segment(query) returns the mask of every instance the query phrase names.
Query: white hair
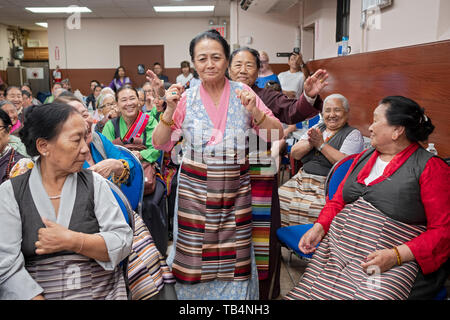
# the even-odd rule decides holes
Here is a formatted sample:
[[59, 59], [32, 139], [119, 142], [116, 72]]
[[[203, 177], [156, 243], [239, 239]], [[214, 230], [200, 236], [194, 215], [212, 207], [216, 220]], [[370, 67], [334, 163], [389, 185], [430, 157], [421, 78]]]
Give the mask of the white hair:
[[104, 87], [100, 92], [100, 94], [104, 94], [103, 95], [107, 93], [109, 93], [113, 95], [115, 95], [114, 91], [109, 87]]
[[333, 99], [337, 99], [341, 101], [342, 105], [346, 111], [347, 112], [349, 112], [349, 104], [347, 98], [340, 94], [331, 94], [324, 99], [323, 106], [325, 106], [328, 101], [329, 100]]

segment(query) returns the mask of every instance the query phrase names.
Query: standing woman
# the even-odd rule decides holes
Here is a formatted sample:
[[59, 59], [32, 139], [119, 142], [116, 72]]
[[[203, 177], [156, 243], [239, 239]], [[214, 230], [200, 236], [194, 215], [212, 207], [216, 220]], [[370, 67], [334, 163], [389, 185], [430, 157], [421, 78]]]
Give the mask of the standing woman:
[[174, 249], [167, 259], [177, 280], [176, 289], [178, 299], [258, 299], [258, 279], [252, 242], [252, 215], [249, 164], [246, 156], [248, 152], [248, 142], [237, 143], [251, 128], [268, 130], [268, 140], [278, 138], [282, 133], [282, 125], [248, 86], [228, 80], [225, 75], [227, 69], [230, 50], [228, 42], [212, 29], [197, 36], [190, 42], [190, 56], [202, 81], [201, 85], [189, 89], [181, 95], [182, 86], [177, 84], [170, 87], [166, 94], [167, 106], [153, 134], [153, 142], [155, 147], [168, 152], [178, 140], [171, 135], [175, 129], [184, 134], [183, 155], [179, 176], [177, 202], [174, 219]]
[[31, 156], [39, 156], [32, 170], [7, 181], [0, 186], [0, 218], [2, 222], [0, 236], [0, 299], [127, 299], [123, 271], [118, 264], [130, 254], [133, 232], [126, 222], [119, 206], [105, 180], [99, 174], [82, 168], [89, 150], [85, 140], [86, 132], [86, 124], [82, 117], [73, 107], [63, 104], [47, 104], [33, 107], [27, 111], [24, 126], [20, 132], [20, 136]]
[[122, 66], [120, 66], [116, 69], [113, 80], [110, 82], [109, 86], [115, 93], [119, 89], [124, 85], [126, 84], [130, 84], [131, 86], [131, 80], [126, 75], [125, 68]]

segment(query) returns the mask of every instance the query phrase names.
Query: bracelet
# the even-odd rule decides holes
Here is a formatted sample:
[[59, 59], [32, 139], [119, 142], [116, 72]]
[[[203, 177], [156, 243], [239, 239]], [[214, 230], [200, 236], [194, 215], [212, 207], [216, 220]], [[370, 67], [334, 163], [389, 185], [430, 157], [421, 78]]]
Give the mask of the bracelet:
[[255, 118], [254, 121], [256, 127], [257, 125], [257, 127], [261, 125], [264, 121], [266, 118], [266, 113], [263, 113], [263, 115], [262, 119], [258, 122], [257, 123]]
[[395, 247], [391, 248], [395, 251], [397, 258], [397, 265], [400, 266], [402, 265], [402, 262], [400, 254], [397, 248], [398, 247]]
[[167, 126], [170, 127], [173, 125], [174, 125], [174, 122], [172, 118], [170, 122], [167, 122], [167, 121], [163, 119], [163, 113], [164, 115], [163, 111], [160, 115], [160, 121]]
[[82, 242], [79, 250], [75, 252], [79, 254], [82, 250], [85, 240], [85, 238], [81, 232], [78, 233], [82, 236]]
[[114, 173], [113, 173], [111, 178], [112, 182], [120, 187], [121, 184], [127, 181], [130, 175], [130, 168], [128, 162], [122, 159], [119, 159], [119, 161], [121, 161], [124, 167], [124, 168], [120, 176], [118, 177], [116, 177]]
[[325, 142], [320, 145], [322, 146], [318, 146], [320, 147], [316, 149], [320, 152], [321, 152], [321, 151], [326, 144]]

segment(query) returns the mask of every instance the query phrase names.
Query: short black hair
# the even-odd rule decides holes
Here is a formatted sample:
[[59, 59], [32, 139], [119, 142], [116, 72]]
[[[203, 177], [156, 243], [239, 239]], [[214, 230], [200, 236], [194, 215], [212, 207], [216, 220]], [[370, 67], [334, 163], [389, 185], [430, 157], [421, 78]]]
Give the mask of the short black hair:
[[24, 95], [26, 95], [29, 99], [31, 97], [31, 93], [29, 91], [25, 90], [21, 90], [21, 94]]
[[137, 97], [139, 97], [139, 95], [137, 89], [133, 87], [133, 86], [129, 84], [125, 84], [116, 91], [116, 101], [118, 101], [118, 97], [120, 92], [126, 89], [128, 89], [133, 90], [136, 94]]
[[384, 104], [388, 106], [385, 116], [389, 125], [397, 125], [405, 127], [406, 137], [412, 142], [417, 142], [426, 141], [429, 135], [433, 132], [435, 127], [432, 123], [430, 118], [425, 115], [424, 109], [416, 102], [411, 99], [401, 96], [388, 96], [381, 100], [380, 104]]
[[198, 35], [191, 40], [189, 48], [189, 52], [191, 57], [191, 60], [194, 61], [194, 50], [197, 43], [204, 39], [209, 39], [217, 41], [220, 43], [223, 49], [225, 56], [226, 59], [229, 60], [230, 52], [230, 47], [228, 43], [221, 35], [218, 31], [214, 29], [210, 29], [210, 30], [204, 32]]
[[229, 61], [229, 65], [231, 65], [233, 59], [236, 54], [243, 51], [246, 51], [250, 53], [254, 56], [256, 63], [257, 69], [259, 70], [261, 66], [260, 55], [258, 51], [252, 48], [247, 47], [243, 47], [237, 49], [232, 52]]
[[36, 141], [40, 138], [47, 140], [51, 140], [59, 135], [63, 125], [71, 115], [79, 112], [74, 108], [68, 104], [60, 103], [47, 103], [49, 104], [38, 105], [34, 105], [27, 108], [24, 115], [25, 118], [23, 128], [19, 131], [19, 135], [26, 148], [28, 154], [33, 157], [39, 155], [36, 145]]
[[154, 66], [159, 65], [160, 66], [162, 65], [158, 62], [156, 62], [152, 65]]
[[94, 82], [98, 84], [99, 84], [101, 83], [97, 80], [92, 80], [91, 79], [90, 84]]

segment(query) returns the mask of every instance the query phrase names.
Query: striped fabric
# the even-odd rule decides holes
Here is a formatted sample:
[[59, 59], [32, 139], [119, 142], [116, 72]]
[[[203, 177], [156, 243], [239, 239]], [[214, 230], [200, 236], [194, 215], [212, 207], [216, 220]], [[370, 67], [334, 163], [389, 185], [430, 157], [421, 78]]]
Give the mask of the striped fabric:
[[267, 279], [269, 272], [269, 260], [270, 238], [271, 214], [271, 209], [273, 184], [277, 182], [270, 167], [252, 164], [250, 168], [252, 203], [252, 212], [253, 226], [252, 237], [256, 263], [257, 267], [259, 280]]
[[410, 225], [391, 219], [382, 213], [362, 198], [360, 198], [352, 204], [347, 204], [341, 212], [334, 218], [329, 231], [320, 244], [306, 270], [299, 284], [287, 294], [286, 299], [296, 299], [383, 300], [394, 300], [407, 299], [418, 273], [419, 267], [415, 261], [405, 263], [401, 266], [395, 266], [388, 271], [370, 276], [362, 269], [361, 264], [371, 252], [398, 246], [418, 236], [426, 230], [426, 226]]
[[192, 284], [216, 280], [231, 281], [248, 280], [251, 275], [251, 236], [252, 228], [250, 178], [248, 165], [211, 163], [207, 164], [195, 162], [186, 157], [180, 169], [178, 199], [178, 235], [175, 258], [172, 267], [172, 272], [179, 282]]
[[317, 175], [309, 174], [300, 169], [298, 173], [283, 185], [279, 188], [281, 225], [283, 227], [287, 226], [314, 223], [325, 204], [325, 183], [326, 177]]
[[140, 138], [142, 134], [145, 130], [150, 117], [150, 115], [139, 111], [139, 113], [135, 121], [129, 129], [125, 135], [123, 139], [124, 142], [128, 142], [133, 138]]
[[76, 254], [64, 255], [34, 261], [28, 261], [26, 265], [26, 269], [31, 276], [44, 290], [43, 296], [48, 300], [126, 300], [127, 296], [122, 269], [118, 267], [113, 271], [106, 271], [95, 261], [87, 257]]
[[133, 214], [135, 223], [132, 247], [132, 251], [129, 257], [128, 270], [129, 286], [133, 300], [147, 300], [159, 293], [163, 288], [165, 284], [171, 283], [175, 283], [175, 279], [163, 257], [157, 249], [152, 237], [141, 217], [133, 211]]

